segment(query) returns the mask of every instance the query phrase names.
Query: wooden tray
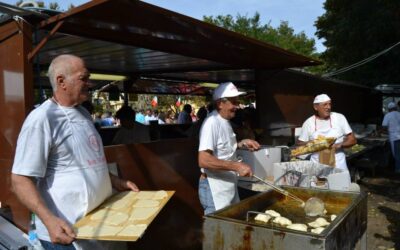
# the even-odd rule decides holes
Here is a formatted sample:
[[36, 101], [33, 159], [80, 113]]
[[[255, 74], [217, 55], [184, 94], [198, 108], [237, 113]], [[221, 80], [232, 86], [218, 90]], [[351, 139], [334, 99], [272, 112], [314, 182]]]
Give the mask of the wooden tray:
[[[104, 220], [108, 218], [106, 214], [101, 220], [93, 220], [90, 218], [92, 214], [102, 210], [110, 211], [110, 209], [102, 207], [105, 203], [112, 204], [116, 201], [112, 200], [117, 196], [122, 194], [118, 193], [109, 198], [105, 201], [98, 207], [92, 211], [73, 225], [74, 229], [78, 229], [87, 226], [91, 226], [95, 228], [100, 228], [104, 226], [109, 226], [104, 224]], [[166, 204], [175, 192], [175, 191], [167, 191], [167, 197], [157, 200], [159, 203], [157, 210], [153, 215], [148, 218], [144, 220], [133, 220], [135, 221], [127, 220], [124, 221], [119, 225], [116, 226], [121, 228], [121, 232], [126, 226], [130, 225], [147, 224], [147, 228], [161, 210]], [[117, 236], [119, 235], [111, 236], [99, 236], [95, 235], [89, 236], [77, 236], [77, 239], [92, 239], [99, 240], [122, 241], [136, 241], [144, 234], [145, 230], [140, 236]], [[130, 199], [131, 205], [126, 207], [114, 210], [113, 211], [126, 213], [130, 217], [134, 208], [133, 206], [137, 201], [136, 195], [133, 195], [125, 199]], [[156, 191], [144, 191], [147, 192], [158, 192]]]

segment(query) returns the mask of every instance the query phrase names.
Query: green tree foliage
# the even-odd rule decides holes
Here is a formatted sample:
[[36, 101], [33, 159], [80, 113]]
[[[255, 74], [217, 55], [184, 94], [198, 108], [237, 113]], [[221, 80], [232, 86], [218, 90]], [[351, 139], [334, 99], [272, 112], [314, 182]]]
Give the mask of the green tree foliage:
[[262, 25], [261, 22], [260, 14], [256, 12], [253, 17], [249, 17], [238, 14], [236, 18], [230, 15], [223, 16], [222, 14], [215, 17], [211, 16], [203, 16], [204, 21], [247, 36], [272, 44], [290, 51], [296, 53], [318, 59], [318, 54], [315, 47], [315, 40], [312, 38], [308, 38], [304, 32], [296, 34], [287, 21], [282, 21], [278, 27], [274, 28], [269, 23]]
[[76, 7], [76, 6], [71, 3], [70, 5], [69, 3], [68, 10], [70, 10]]
[[[60, 6], [58, 3], [59, 2], [50, 2], [47, 7], [43, 1], [36, 1], [36, 2], [40, 8], [47, 8], [53, 10], [61, 11]], [[19, 6], [23, 1], [24, 0], [19, 0], [14, 4], [17, 6]], [[68, 9], [69, 10], [74, 8], [76, 7], [72, 4], [69, 4]]]
[[60, 7], [58, 3], [56, 2], [53, 2], [49, 3], [49, 9], [56, 10], [60, 10]]
[[[370, 0], [326, 0], [324, 7], [327, 12], [316, 21], [317, 32], [317, 36], [326, 40], [324, 43], [327, 49], [321, 56], [326, 63], [329, 71], [333, 71], [353, 64], [371, 56], [391, 46], [400, 41], [400, 1]], [[396, 83], [400, 82], [399, 66], [400, 46], [391, 50], [387, 53], [368, 63], [335, 77], [371, 86], [384, 83]]]

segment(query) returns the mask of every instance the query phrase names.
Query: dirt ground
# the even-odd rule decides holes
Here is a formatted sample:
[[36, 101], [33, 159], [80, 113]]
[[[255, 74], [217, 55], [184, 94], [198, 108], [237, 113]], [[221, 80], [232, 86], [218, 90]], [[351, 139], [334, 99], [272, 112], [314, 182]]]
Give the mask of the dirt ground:
[[389, 169], [384, 169], [376, 172], [375, 176], [371, 176], [371, 174], [365, 173], [365, 175], [359, 182], [362, 190], [368, 193], [368, 216], [367, 239], [368, 249], [400, 249], [400, 174], [394, 174], [393, 170]]

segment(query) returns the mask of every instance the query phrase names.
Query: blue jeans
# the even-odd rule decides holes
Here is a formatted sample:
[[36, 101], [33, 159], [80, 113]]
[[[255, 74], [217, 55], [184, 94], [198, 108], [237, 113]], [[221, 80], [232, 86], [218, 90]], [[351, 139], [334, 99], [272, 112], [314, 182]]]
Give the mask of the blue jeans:
[[396, 173], [400, 173], [400, 140], [397, 140], [393, 142], [394, 151], [393, 153], [395, 161], [395, 171]]
[[211, 190], [207, 178], [200, 178], [199, 183], [199, 187], [198, 191], [200, 202], [202, 205], [204, 210], [204, 214], [206, 215], [215, 211], [216, 210], [212, 196]]
[[54, 244], [54, 243], [42, 240], [40, 240], [40, 241], [42, 245], [45, 250], [75, 250], [75, 248], [72, 244], [66, 245], [58, 244]]

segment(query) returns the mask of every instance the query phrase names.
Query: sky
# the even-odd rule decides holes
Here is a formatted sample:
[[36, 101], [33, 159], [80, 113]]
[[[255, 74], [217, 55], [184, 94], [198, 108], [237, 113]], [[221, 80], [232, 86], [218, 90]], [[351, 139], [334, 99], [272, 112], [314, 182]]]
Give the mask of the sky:
[[[314, 24], [318, 17], [322, 15], [325, 11], [323, 7], [324, 0], [144, 0], [145, 2], [201, 20], [204, 15], [210, 16], [225, 15], [229, 14], [235, 17], [239, 14], [252, 17], [257, 10], [260, 14], [262, 24], [270, 23], [271, 27], [278, 27], [281, 21], [288, 21], [290, 27], [294, 29], [295, 33], [299, 33], [303, 31], [308, 37], [316, 39], [316, 48], [318, 52], [323, 52], [325, 48], [322, 43], [315, 35], [316, 29]], [[58, 2], [61, 8], [65, 10], [71, 3], [77, 6], [89, 1], [86, 0], [43, 0], [47, 4], [50, 2]], [[4, 2], [10, 4], [15, 4], [16, 0], [5, 0]]]

